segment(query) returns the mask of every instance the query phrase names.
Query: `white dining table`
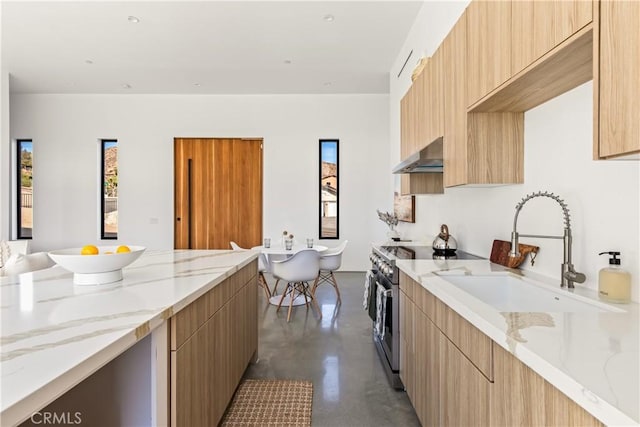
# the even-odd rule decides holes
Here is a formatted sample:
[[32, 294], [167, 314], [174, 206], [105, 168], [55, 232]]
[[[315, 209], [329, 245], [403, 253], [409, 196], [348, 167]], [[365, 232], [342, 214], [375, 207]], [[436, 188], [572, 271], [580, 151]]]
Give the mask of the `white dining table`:
[[[309, 249], [313, 249], [321, 253], [329, 249], [326, 246], [314, 244], [312, 248], [308, 248], [306, 244], [294, 244], [290, 250], [288, 250], [281, 244], [276, 243], [267, 248], [266, 249], [263, 245], [251, 247], [252, 250], [259, 251], [269, 257], [271, 255], [280, 255], [291, 256], [302, 250]], [[294, 299], [293, 304], [295, 306], [304, 305], [306, 301], [303, 295], [300, 295]], [[269, 300], [270, 305], [278, 305], [282, 296], [280, 295], [274, 295]]]
[[313, 249], [321, 253], [322, 252], [328, 249], [328, 247], [322, 245], [318, 245], [314, 244], [312, 248], [308, 248], [306, 244], [294, 244], [290, 250], [288, 250], [281, 244], [272, 244], [269, 248], [265, 248], [263, 245], [257, 246], [251, 248], [252, 250], [256, 250], [266, 255], [288, 255], [290, 256], [302, 250], [307, 249]]

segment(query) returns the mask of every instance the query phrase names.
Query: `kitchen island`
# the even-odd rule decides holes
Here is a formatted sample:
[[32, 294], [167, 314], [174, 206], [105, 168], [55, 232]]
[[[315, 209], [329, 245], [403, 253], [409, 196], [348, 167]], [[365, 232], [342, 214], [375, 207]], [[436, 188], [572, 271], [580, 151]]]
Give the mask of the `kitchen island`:
[[[216, 399], [216, 414], [200, 413], [204, 420], [217, 414], [220, 406], [224, 408], [249, 361], [257, 356], [257, 252], [209, 251], [148, 251], [124, 271], [124, 279], [111, 285], [79, 286], [73, 284], [73, 274], [59, 267], [2, 279], [1, 422], [4, 427], [28, 420], [42, 424], [47, 412], [65, 418], [65, 423], [95, 425], [91, 420], [100, 418], [102, 424], [169, 425], [198, 421], [180, 417], [189, 417], [185, 405], [198, 404], [198, 396], [192, 395], [189, 403], [181, 400], [219, 373], [211, 368], [212, 360], [202, 366], [202, 358], [219, 357], [226, 387], [223, 393], [215, 389], [208, 397]], [[201, 372], [189, 372], [189, 365], [202, 367]], [[239, 354], [224, 354], [212, 347]]]
[[[637, 425], [640, 420], [640, 388], [639, 361], [640, 312], [638, 304], [611, 304], [611, 309], [576, 312], [540, 311], [534, 312], [504, 312], [489, 305], [446, 280], [447, 274], [462, 275], [469, 277], [510, 273], [523, 274], [486, 261], [452, 260], [397, 260], [396, 265], [401, 269], [401, 337], [405, 344], [400, 373], [418, 415], [440, 417], [432, 421], [438, 424], [464, 422], [466, 411], [474, 424], [509, 425], [519, 424], [542, 425]], [[572, 293], [598, 304], [596, 292], [578, 287]], [[558, 288], [561, 293], [557, 280], [535, 275], [535, 280]], [[428, 393], [432, 387], [438, 389], [440, 394]], [[463, 406], [453, 403], [456, 399], [465, 402]]]

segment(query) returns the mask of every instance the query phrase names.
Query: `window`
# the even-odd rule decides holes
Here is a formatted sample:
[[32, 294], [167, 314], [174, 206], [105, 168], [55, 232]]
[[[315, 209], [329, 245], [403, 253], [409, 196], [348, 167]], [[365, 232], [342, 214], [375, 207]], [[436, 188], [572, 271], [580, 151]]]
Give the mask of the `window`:
[[320, 222], [319, 239], [339, 239], [339, 218], [338, 214], [339, 210], [338, 195], [339, 182], [338, 165], [338, 140], [320, 140]]
[[117, 152], [117, 140], [101, 140], [101, 181], [102, 185], [101, 206], [101, 239], [117, 239], [118, 227], [118, 175]]
[[33, 144], [32, 140], [17, 140], [17, 181], [17, 234], [17, 239], [32, 239], [33, 221]]

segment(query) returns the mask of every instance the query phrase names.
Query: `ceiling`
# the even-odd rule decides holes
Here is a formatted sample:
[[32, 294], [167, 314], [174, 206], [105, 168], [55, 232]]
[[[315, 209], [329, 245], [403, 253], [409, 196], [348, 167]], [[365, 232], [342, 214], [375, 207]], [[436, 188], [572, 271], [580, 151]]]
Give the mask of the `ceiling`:
[[[11, 75], [11, 93], [101, 93], [110, 94], [133, 93], [198, 94], [388, 93], [390, 69], [423, 2], [419, 1], [235, 1], [148, 1], [136, 2], [2, 1], [2, 65]], [[138, 17], [139, 23], [131, 22], [129, 17]]]

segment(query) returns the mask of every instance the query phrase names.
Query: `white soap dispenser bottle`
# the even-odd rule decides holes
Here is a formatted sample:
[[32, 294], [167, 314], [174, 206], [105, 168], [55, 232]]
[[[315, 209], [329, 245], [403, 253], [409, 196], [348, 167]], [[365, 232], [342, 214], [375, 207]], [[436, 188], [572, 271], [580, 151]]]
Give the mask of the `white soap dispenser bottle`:
[[605, 300], [616, 303], [626, 303], [630, 302], [631, 296], [631, 274], [620, 267], [620, 259], [616, 258], [620, 256], [620, 252], [612, 251], [607, 252], [602, 252], [598, 255], [606, 254], [611, 255], [608, 268], [604, 268], [599, 271], [599, 297]]

